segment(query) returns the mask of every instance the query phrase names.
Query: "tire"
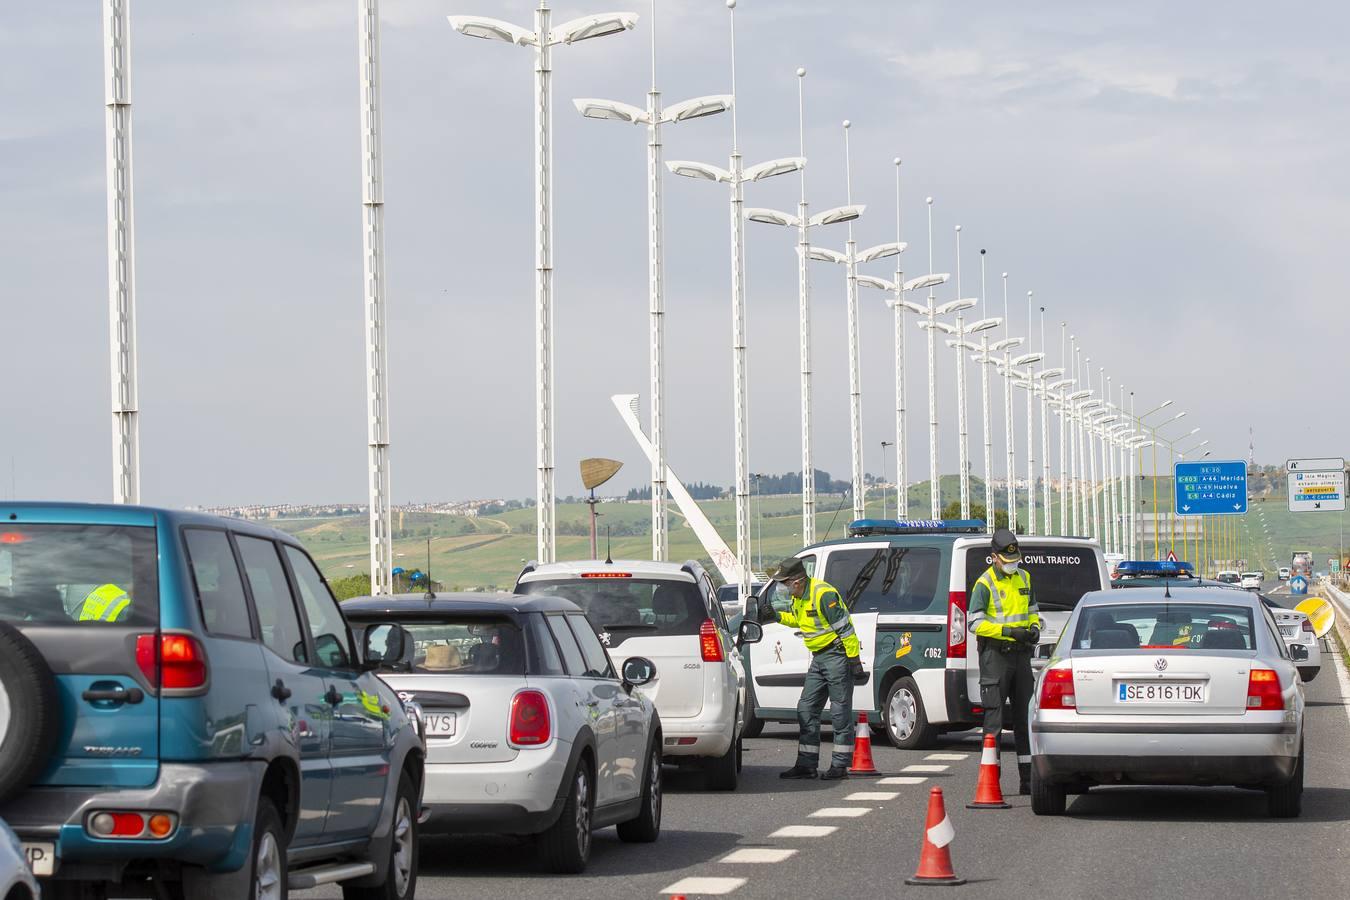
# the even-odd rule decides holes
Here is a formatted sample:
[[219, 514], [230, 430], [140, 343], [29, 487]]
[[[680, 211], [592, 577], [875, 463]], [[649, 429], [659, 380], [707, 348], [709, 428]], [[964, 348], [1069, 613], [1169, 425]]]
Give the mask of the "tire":
[[400, 776], [395, 801], [384, 884], [374, 886], [342, 884], [344, 900], [410, 900], [415, 896], [417, 879], [418, 855], [417, 792], [413, 782], [406, 772]]
[[260, 797], [258, 804], [250, 853], [245, 865], [235, 872], [223, 873], [209, 873], [194, 867], [185, 867], [180, 892], [188, 900], [285, 900], [288, 896], [288, 871], [286, 834], [283, 820], [273, 801], [266, 797]]
[[1031, 773], [1031, 797], [1033, 813], [1040, 816], [1059, 816], [1065, 814], [1067, 795], [1065, 785], [1052, 783], [1040, 777], [1034, 764]]
[[50, 763], [55, 752], [60, 729], [61, 707], [54, 676], [40, 652], [25, 636], [12, 626], [0, 622], [0, 804], [28, 787]]
[[617, 824], [617, 832], [620, 839], [628, 843], [651, 843], [656, 841], [660, 833], [663, 802], [662, 785], [661, 753], [659, 744], [654, 744], [648, 756], [647, 769], [644, 773], [641, 810], [635, 819]]
[[550, 871], [561, 874], [579, 874], [586, 869], [591, 849], [594, 800], [594, 776], [590, 764], [583, 759], [578, 764], [569, 781], [567, 797], [558, 820], [538, 837], [538, 849], [541, 860]]
[[1304, 752], [1301, 746], [1294, 773], [1286, 783], [1267, 788], [1268, 814], [1275, 818], [1298, 818], [1301, 814], [1304, 779]]
[[739, 779], [738, 750], [740, 741], [733, 741], [726, 752], [720, 757], [706, 759], [703, 763], [706, 785], [710, 790], [719, 791], [733, 791], [737, 789]]
[[747, 687], [747, 707], [741, 738], [755, 738], [761, 736], [766, 722], [755, 715], [755, 698], [752, 682]]
[[886, 701], [881, 711], [887, 739], [898, 749], [913, 750], [931, 749], [940, 731], [928, 722], [921, 694], [913, 677], [905, 676], [896, 680], [888, 691]]

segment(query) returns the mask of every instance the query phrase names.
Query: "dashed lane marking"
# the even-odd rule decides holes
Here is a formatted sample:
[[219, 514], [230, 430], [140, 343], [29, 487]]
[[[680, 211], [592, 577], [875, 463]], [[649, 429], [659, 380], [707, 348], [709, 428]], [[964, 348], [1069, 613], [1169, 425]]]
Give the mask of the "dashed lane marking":
[[846, 801], [889, 801], [894, 799], [899, 796], [899, 792], [875, 791], [865, 791], [849, 794], [843, 799]]
[[838, 826], [822, 825], [789, 825], [781, 828], [769, 835], [770, 838], [811, 838], [828, 836], [838, 830]]
[[962, 761], [968, 759], [971, 754], [961, 753], [933, 753], [924, 757], [925, 760], [932, 761]]
[[665, 894], [695, 894], [718, 895], [728, 894], [734, 891], [746, 883], [748, 879], [741, 877], [688, 877], [678, 881], [659, 892]]
[[950, 765], [940, 764], [913, 764], [903, 768], [901, 772], [918, 773], [937, 773], [944, 772], [950, 768]]
[[885, 786], [900, 785], [912, 785], [922, 783], [928, 779], [923, 777], [907, 776], [895, 776], [879, 779], [877, 784]]
[[749, 847], [736, 849], [718, 862], [726, 864], [774, 864], [783, 862], [795, 854], [798, 850], [787, 848], [758, 848]]
[[856, 818], [865, 815], [872, 810], [868, 807], [826, 807], [810, 813], [809, 817], [818, 818]]

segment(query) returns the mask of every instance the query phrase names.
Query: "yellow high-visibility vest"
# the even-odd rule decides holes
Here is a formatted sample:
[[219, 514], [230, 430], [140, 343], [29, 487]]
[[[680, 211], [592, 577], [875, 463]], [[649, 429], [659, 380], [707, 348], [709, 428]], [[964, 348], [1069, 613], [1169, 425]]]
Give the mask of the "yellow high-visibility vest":
[[79, 621], [101, 621], [115, 623], [130, 606], [131, 600], [126, 591], [114, 584], [104, 584], [88, 594], [82, 602]]
[[792, 597], [792, 612], [779, 613], [779, 619], [782, 624], [799, 629], [807, 649], [814, 654], [826, 649], [837, 639], [841, 641], [847, 656], [854, 657], [859, 656], [859, 643], [850, 617], [846, 616], [842, 622], [832, 623], [825, 617], [821, 604], [826, 595], [833, 594], [836, 599], [829, 601], [843, 605], [844, 600], [828, 582], [811, 578], [803, 597]]
[[1038, 610], [1032, 599], [1030, 575], [1026, 570], [1020, 569], [1010, 575], [999, 576], [991, 565], [977, 580], [976, 584], [985, 586], [989, 593], [989, 602], [983, 613], [971, 612], [970, 630], [978, 636], [996, 640], [1011, 641], [1015, 639], [1003, 634], [1003, 627], [1028, 627], [1041, 625]]

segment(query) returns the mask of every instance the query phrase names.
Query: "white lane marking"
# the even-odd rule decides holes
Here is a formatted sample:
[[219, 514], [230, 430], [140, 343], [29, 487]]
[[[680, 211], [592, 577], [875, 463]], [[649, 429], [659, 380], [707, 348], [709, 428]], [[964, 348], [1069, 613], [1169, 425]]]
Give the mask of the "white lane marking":
[[963, 753], [933, 753], [924, 757], [925, 760], [934, 761], [962, 761], [969, 758], [969, 754]]
[[865, 791], [849, 794], [843, 799], [847, 801], [886, 801], [893, 800], [899, 796], [899, 792], [873, 791]]
[[719, 895], [731, 893], [747, 882], [748, 878], [724, 877], [687, 877], [663, 889], [658, 893], [669, 894], [696, 894]]
[[797, 853], [797, 849], [771, 848], [741, 848], [732, 852], [718, 862], [726, 864], [768, 864], [781, 863]]
[[872, 810], [868, 807], [826, 807], [810, 813], [809, 817], [818, 818], [856, 818], [865, 815]]
[[781, 828], [769, 835], [770, 838], [810, 838], [827, 836], [838, 830], [838, 826], [820, 825], [789, 825]]
[[935, 765], [917, 764], [913, 764], [903, 768], [901, 772], [926, 773], [937, 773], [944, 772], [950, 768], [950, 765], [940, 764]]
[[909, 785], [920, 784], [927, 780], [925, 777], [902, 776], [896, 776], [879, 779], [877, 784], [882, 785]]

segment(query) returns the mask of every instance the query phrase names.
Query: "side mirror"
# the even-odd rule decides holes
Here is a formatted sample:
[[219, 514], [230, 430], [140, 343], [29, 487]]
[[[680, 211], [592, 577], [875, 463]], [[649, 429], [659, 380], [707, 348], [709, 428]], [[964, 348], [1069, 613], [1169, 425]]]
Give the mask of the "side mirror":
[[655, 665], [651, 660], [641, 657], [630, 657], [623, 662], [621, 669], [623, 682], [626, 688], [638, 687], [651, 683], [656, 677], [657, 673]]
[[1295, 644], [1289, 646], [1289, 650], [1290, 658], [1296, 662], [1307, 661], [1309, 658], [1309, 652], [1305, 646]]
[[757, 622], [746, 619], [741, 622], [738, 631], [736, 641], [736, 645], [738, 649], [743, 645], [757, 643], [763, 639], [763, 627]]
[[383, 668], [388, 669], [410, 668], [404, 658], [412, 648], [412, 642], [407, 632], [399, 625], [392, 623], [382, 623], [368, 626], [363, 632], [362, 651], [362, 669], [367, 672]]

